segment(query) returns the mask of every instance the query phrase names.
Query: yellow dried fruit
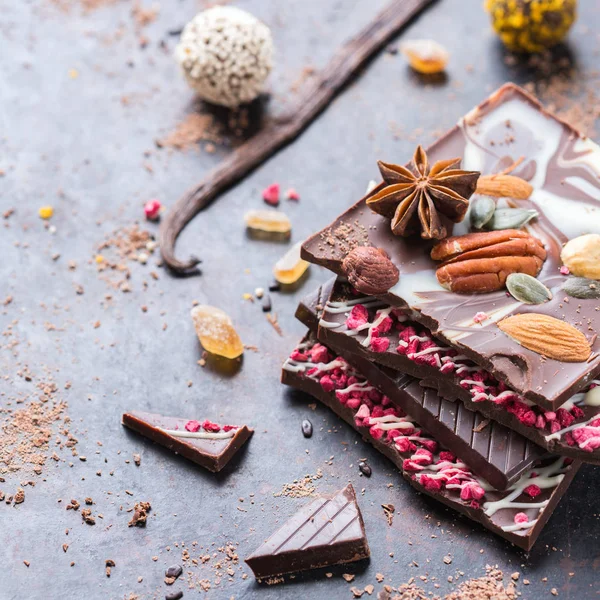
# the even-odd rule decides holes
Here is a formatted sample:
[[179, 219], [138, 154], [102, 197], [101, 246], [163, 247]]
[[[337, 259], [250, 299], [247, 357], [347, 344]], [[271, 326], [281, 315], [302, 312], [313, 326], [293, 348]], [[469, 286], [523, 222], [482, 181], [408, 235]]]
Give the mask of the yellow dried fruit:
[[449, 60], [449, 54], [443, 46], [434, 40], [422, 39], [420, 40], [411, 40], [401, 44], [401, 50], [407, 59], [411, 67], [418, 72], [424, 74], [433, 74], [443, 72]]
[[511, 316], [498, 322], [498, 327], [506, 334], [524, 347], [546, 357], [563, 362], [585, 362], [591, 354], [591, 347], [583, 333], [568, 323], [547, 315], [535, 313], [526, 313]]
[[237, 332], [234, 327], [232, 321], [226, 313], [218, 308], [206, 305], [198, 305], [191, 310], [191, 314], [195, 329], [201, 344], [207, 352], [230, 359], [236, 358], [243, 353], [244, 347]]
[[38, 211], [39, 217], [46, 220], [51, 218], [53, 215], [54, 211], [52, 206], [48, 205], [40, 207]]
[[285, 233], [287, 234], [291, 232], [291, 223], [289, 219], [284, 213], [273, 210], [251, 210], [245, 214], [244, 219], [247, 227], [253, 230], [270, 233]]
[[568, 267], [569, 271], [576, 276], [592, 279], [600, 279], [600, 234], [586, 234], [570, 240], [563, 248], [561, 255], [561, 259], [564, 265]]
[[299, 242], [291, 247], [285, 255], [275, 264], [273, 272], [276, 280], [280, 283], [285, 284], [292, 284], [299, 280], [309, 267], [309, 263], [300, 258], [300, 254], [302, 242]]

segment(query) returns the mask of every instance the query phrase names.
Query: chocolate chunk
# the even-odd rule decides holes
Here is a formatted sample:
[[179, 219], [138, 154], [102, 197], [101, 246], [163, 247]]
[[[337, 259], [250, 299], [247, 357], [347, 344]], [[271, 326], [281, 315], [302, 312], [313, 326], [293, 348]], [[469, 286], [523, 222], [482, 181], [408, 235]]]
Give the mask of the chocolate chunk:
[[371, 468], [366, 462], [362, 461], [360, 461], [358, 466], [361, 473], [367, 477], [371, 477], [372, 473], [372, 469]]
[[[553, 456], [541, 459], [527, 471], [520, 480], [504, 491], [482, 487], [478, 478], [461, 459], [448, 452], [410, 417], [394, 417], [403, 428], [421, 432], [417, 438], [401, 434], [392, 439], [385, 435], [366, 417], [368, 405], [354, 408], [342, 403], [334, 391], [326, 391], [320, 383], [321, 373], [312, 371], [312, 362], [303, 369], [302, 363], [290, 358], [283, 366], [282, 382], [312, 395], [337, 414], [398, 467], [405, 479], [419, 491], [429, 495], [484, 526], [493, 532], [525, 550], [530, 550], [561, 497], [568, 487], [582, 462]], [[368, 388], [369, 383], [358, 371], [352, 369], [347, 372], [357, 379], [358, 384]], [[307, 336], [301, 341], [305, 350], [316, 343], [314, 336]], [[456, 486], [445, 486], [459, 470], [460, 476]], [[389, 426], [392, 422], [388, 419], [384, 422]]]
[[313, 428], [312, 423], [308, 420], [306, 419], [302, 421], [302, 432], [305, 438], [309, 438], [312, 437], [313, 432]]
[[269, 291], [274, 292], [280, 291], [281, 287], [281, 284], [275, 280], [274, 281], [270, 283], [268, 287]]
[[169, 593], [165, 595], [165, 600], [179, 600], [184, 596], [183, 591], [179, 590], [179, 591]]
[[181, 565], [173, 565], [168, 568], [165, 573], [165, 576], [169, 578], [176, 579], [181, 575], [183, 570]]
[[262, 308], [263, 312], [270, 312], [272, 309], [272, 304], [271, 299], [269, 294], [267, 294], [263, 297], [262, 302]]
[[222, 470], [236, 453], [253, 434], [253, 430], [245, 426], [220, 426], [208, 421], [200, 422], [181, 418], [169, 417], [158, 414], [135, 411], [122, 414], [122, 424], [213, 472]]
[[[545, 247], [548, 256], [537, 279], [555, 292], [552, 299], [535, 307], [537, 313], [558, 318], [578, 328], [591, 340], [592, 353], [589, 359], [581, 362], [569, 362], [546, 358], [497, 330], [497, 318], [523, 313], [523, 306], [503, 291], [468, 295], [448, 291], [439, 284], [436, 277], [437, 263], [430, 258], [431, 242], [414, 236], [407, 238], [391, 235], [389, 219], [370, 210], [364, 198], [343, 213], [330, 225], [307, 240], [302, 247], [302, 259], [324, 266], [341, 276], [343, 259], [356, 245], [382, 248], [401, 272], [400, 280], [385, 296], [385, 301], [399, 308], [407, 308], [412, 318], [435, 332], [437, 339], [457, 349], [508, 387], [545, 410], [553, 412], [600, 375], [600, 338], [592, 336], [600, 332], [600, 313], [597, 299], [588, 298], [565, 303], [558, 274], [562, 265], [560, 254], [563, 243], [600, 228], [600, 206], [597, 182], [579, 186], [564, 184], [589, 169], [590, 161], [600, 161], [600, 149], [593, 147], [583, 155], [577, 152], [583, 135], [544, 109], [534, 98], [513, 84], [506, 84], [471, 112], [457, 125], [428, 149], [429, 164], [468, 154], [469, 164], [482, 165], [482, 175], [496, 174], [503, 159], [523, 156], [525, 160], [510, 173], [531, 182], [535, 191], [527, 201], [527, 208], [538, 209], [534, 235]], [[500, 136], [509, 139], [511, 150], [504, 142], [498, 143], [500, 115], [506, 129]], [[493, 277], [485, 265], [473, 265], [474, 272]], [[460, 223], [450, 235], [467, 232], [466, 224]], [[477, 322], [477, 313], [499, 316]], [[562, 156], [571, 156], [574, 160], [562, 161]]]
[[[451, 451], [460, 456], [473, 470], [497, 489], [505, 489], [520, 478], [525, 471], [546, 452], [517, 433], [495, 422], [479, 432], [472, 431], [485, 419], [476, 410], [477, 406], [469, 410], [462, 402], [446, 400], [434, 390], [422, 386], [418, 380], [403, 373], [383, 367], [373, 361], [388, 356], [388, 352], [367, 352], [360, 342], [367, 334], [363, 332], [350, 336], [331, 327], [334, 318], [341, 317], [335, 322], [345, 323], [347, 311], [343, 305], [339, 307], [340, 313], [326, 312], [329, 305], [326, 301], [321, 316], [327, 325], [319, 328], [319, 339], [331, 348], [377, 386], [382, 393], [389, 397], [393, 404], [412, 416]], [[328, 289], [335, 299], [341, 298], [332, 291], [332, 281], [300, 302], [296, 315], [302, 322], [313, 329], [318, 325], [317, 307]], [[427, 371], [427, 365], [411, 363], [416, 370], [413, 375]], [[397, 330], [392, 327], [396, 337], [393, 346], [398, 346]], [[387, 339], [388, 333], [380, 332], [380, 339]], [[395, 353], [394, 359], [401, 355]]]
[[245, 561], [252, 570], [257, 579], [273, 577], [304, 570], [352, 562], [369, 557], [370, 553], [361, 513], [351, 484], [331, 497], [321, 497], [305, 506], [285, 523], [278, 531], [273, 534], [254, 552]]

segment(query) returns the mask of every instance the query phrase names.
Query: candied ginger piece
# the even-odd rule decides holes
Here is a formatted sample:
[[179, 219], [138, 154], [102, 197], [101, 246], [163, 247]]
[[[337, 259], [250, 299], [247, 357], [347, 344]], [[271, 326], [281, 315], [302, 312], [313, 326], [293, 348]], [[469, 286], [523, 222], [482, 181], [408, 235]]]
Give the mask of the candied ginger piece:
[[250, 210], [245, 214], [244, 219], [247, 227], [254, 230], [271, 233], [280, 233], [289, 234], [291, 231], [291, 223], [287, 215], [281, 212], [273, 210]]
[[299, 280], [309, 267], [309, 263], [300, 258], [300, 254], [302, 242], [298, 242], [288, 250], [288, 252], [281, 258], [277, 262], [274, 267], [274, 274], [275, 278], [279, 283], [286, 284], [291, 284]]
[[420, 39], [422, 40], [412, 40], [402, 43], [401, 50], [407, 59], [411, 67], [416, 71], [423, 74], [433, 74], [443, 72], [449, 60], [449, 54], [443, 46], [434, 40]]
[[232, 321], [226, 313], [218, 308], [206, 305], [198, 305], [191, 310], [191, 314], [195, 329], [201, 344], [207, 352], [230, 359], [236, 358], [243, 353], [244, 347], [237, 332], [234, 327]]

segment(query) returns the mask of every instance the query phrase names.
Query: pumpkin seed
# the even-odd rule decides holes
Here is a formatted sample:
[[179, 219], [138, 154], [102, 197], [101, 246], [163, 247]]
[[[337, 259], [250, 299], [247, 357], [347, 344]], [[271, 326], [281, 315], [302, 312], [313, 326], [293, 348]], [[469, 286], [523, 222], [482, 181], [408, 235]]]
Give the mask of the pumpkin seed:
[[489, 222], [493, 216], [496, 209], [496, 203], [491, 197], [482, 195], [477, 197], [471, 204], [470, 217], [470, 221], [473, 228], [480, 229]]
[[519, 301], [528, 304], [541, 304], [549, 301], [552, 297], [552, 293], [545, 285], [535, 278], [529, 275], [522, 273], [512, 273], [507, 277], [506, 286], [511, 295]]
[[569, 296], [580, 299], [600, 299], [600, 281], [581, 277], [569, 277], [563, 286], [564, 292]]
[[496, 209], [492, 217], [487, 224], [487, 229], [494, 230], [516, 229], [520, 229], [531, 220], [539, 215], [538, 211], [531, 209], [507, 208], [499, 208], [501, 209]]

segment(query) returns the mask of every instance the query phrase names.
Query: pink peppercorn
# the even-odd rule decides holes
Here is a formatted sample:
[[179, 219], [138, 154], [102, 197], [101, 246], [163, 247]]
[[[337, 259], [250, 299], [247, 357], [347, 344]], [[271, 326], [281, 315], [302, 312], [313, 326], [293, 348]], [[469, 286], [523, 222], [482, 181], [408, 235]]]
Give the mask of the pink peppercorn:
[[144, 208], [144, 212], [147, 220], [158, 220], [162, 206], [160, 200], [154, 199], [145, 203]]

